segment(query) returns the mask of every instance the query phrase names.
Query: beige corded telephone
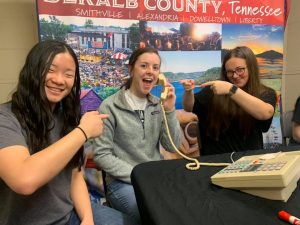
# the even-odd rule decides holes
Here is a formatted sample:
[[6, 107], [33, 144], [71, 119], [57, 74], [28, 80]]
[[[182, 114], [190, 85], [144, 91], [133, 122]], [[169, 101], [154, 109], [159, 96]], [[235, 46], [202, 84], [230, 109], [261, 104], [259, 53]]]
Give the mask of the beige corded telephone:
[[287, 201], [297, 186], [297, 182], [300, 177], [300, 151], [295, 151], [291, 152], [282, 152], [265, 154], [261, 155], [245, 156], [223, 169], [219, 172], [211, 177], [212, 183], [223, 187], [235, 189], [254, 195], [270, 199]]

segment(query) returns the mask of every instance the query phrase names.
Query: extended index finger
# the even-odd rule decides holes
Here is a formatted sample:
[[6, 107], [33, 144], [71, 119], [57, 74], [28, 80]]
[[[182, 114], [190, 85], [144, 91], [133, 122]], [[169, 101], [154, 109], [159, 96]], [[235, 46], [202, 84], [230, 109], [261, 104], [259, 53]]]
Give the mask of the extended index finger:
[[208, 86], [209, 86], [213, 85], [213, 81], [210, 81], [206, 82], [200, 85], [201, 88]]
[[101, 114], [99, 115], [101, 119], [105, 119], [109, 117], [109, 114]]

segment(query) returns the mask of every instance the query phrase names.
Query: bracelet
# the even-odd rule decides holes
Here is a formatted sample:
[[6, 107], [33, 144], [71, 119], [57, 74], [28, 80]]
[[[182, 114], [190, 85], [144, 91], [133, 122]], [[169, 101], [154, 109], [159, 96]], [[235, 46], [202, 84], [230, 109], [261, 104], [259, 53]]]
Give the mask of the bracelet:
[[88, 138], [84, 130], [79, 126], [75, 127], [78, 128], [80, 130], [81, 130], [84, 135], [86, 140], [84, 141], [87, 142]]

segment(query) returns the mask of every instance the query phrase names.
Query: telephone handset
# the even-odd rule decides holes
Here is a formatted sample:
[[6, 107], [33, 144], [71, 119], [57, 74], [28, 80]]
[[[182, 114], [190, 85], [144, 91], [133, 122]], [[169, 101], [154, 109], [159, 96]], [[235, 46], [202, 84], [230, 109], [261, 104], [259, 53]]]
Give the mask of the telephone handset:
[[166, 87], [165, 86], [167, 82], [167, 81], [164, 75], [163, 74], [159, 74], [158, 79], [158, 85], [161, 85], [162, 86], [162, 90], [160, 98], [162, 101], [166, 99], [167, 98], [168, 88]]

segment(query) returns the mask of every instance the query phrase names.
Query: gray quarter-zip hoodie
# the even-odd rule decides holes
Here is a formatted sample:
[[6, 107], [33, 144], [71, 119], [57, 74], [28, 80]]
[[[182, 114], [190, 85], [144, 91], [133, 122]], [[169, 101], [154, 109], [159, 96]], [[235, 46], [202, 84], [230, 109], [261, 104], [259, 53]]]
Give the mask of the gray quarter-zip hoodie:
[[[108, 174], [108, 181], [112, 179], [119, 179], [127, 183], [131, 183], [130, 177], [133, 167], [140, 163], [162, 159], [160, 152], [160, 144], [167, 150], [171, 152], [175, 151], [171, 144], [166, 131], [163, 119], [163, 113], [158, 98], [149, 94], [147, 104], [144, 115], [144, 126], [140, 119], [139, 115], [130, 107], [125, 98], [125, 88], [122, 89], [102, 102], [99, 108], [99, 113], [109, 114], [109, 118], [104, 120], [104, 129], [102, 135], [94, 139], [94, 161]], [[176, 147], [179, 148], [181, 141], [181, 134], [180, 125], [177, 121], [175, 110], [171, 112], [166, 112], [166, 116], [171, 136]]]

